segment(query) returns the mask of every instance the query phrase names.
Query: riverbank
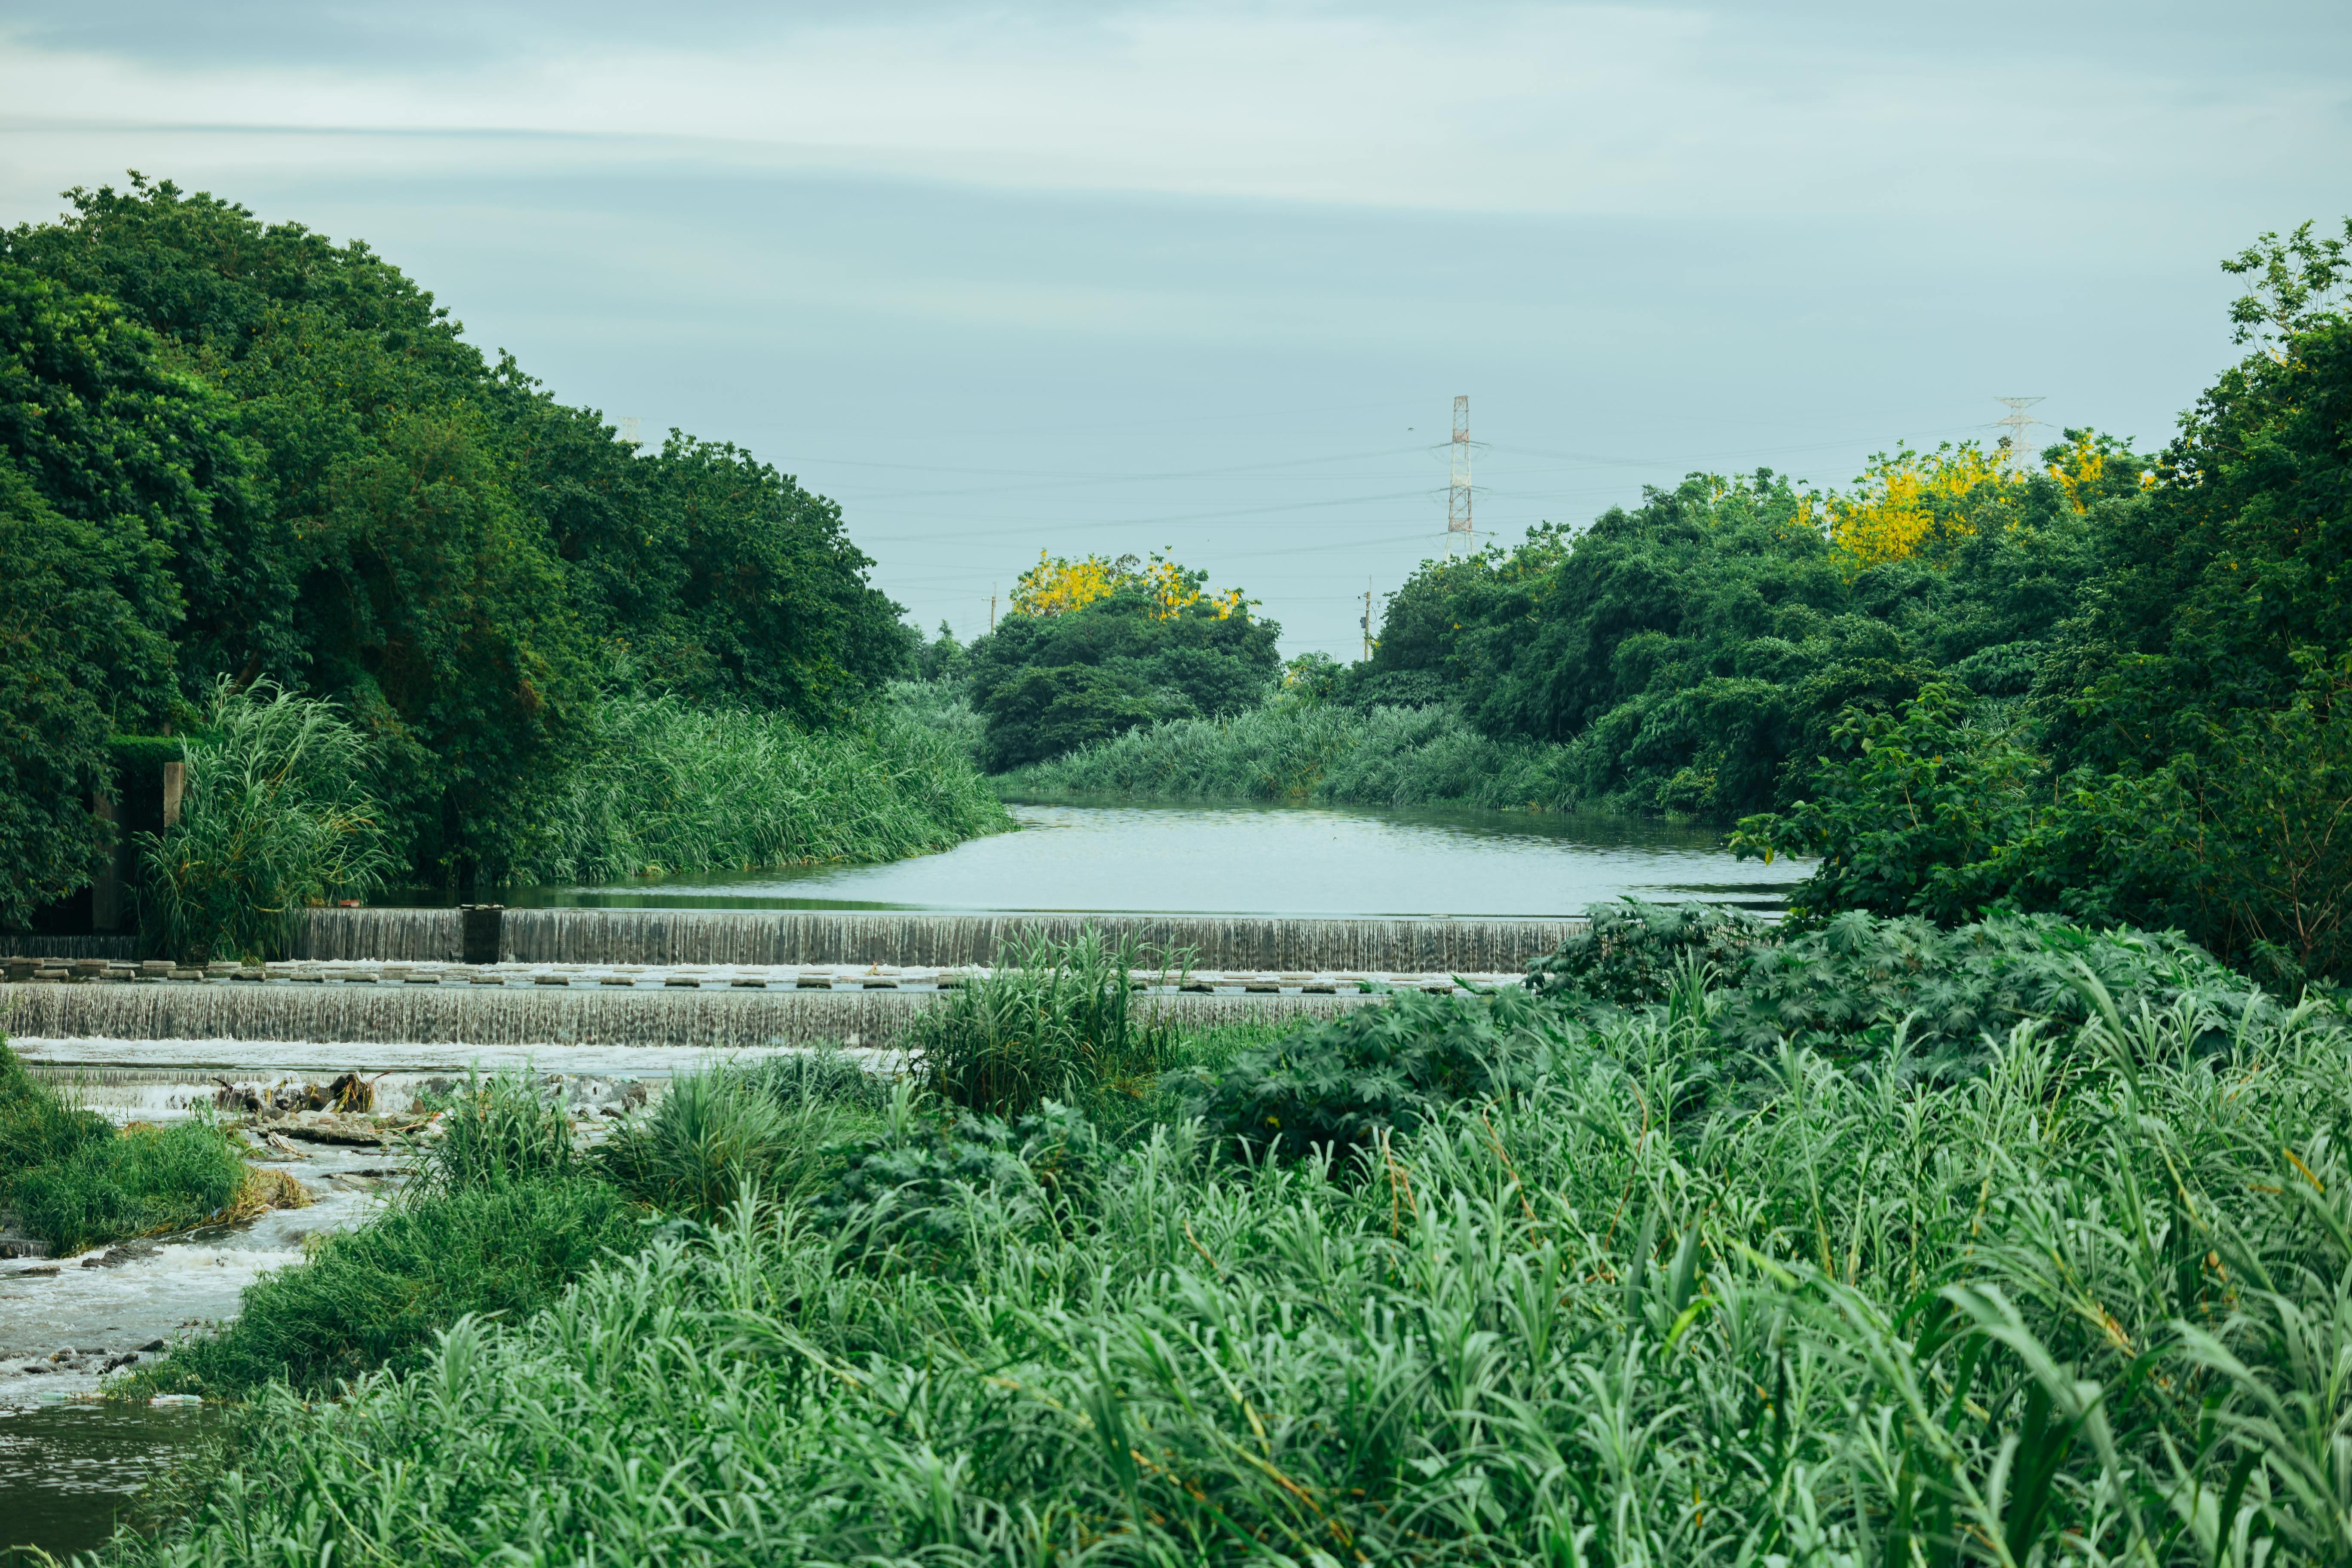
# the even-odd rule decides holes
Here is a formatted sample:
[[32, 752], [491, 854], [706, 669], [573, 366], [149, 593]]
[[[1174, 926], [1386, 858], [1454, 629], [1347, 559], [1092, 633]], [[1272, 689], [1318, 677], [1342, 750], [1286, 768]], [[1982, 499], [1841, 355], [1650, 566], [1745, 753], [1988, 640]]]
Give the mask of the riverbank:
[[1570, 810], [1609, 803], [1581, 800], [1571, 786], [1568, 747], [1493, 741], [1475, 731], [1449, 705], [1356, 708], [1277, 699], [1253, 711], [1223, 720], [1189, 719], [1155, 722], [997, 777], [998, 787], [1014, 799], [1088, 796], [1160, 801], [1255, 801], [1393, 806], [1447, 805], [1498, 809]]

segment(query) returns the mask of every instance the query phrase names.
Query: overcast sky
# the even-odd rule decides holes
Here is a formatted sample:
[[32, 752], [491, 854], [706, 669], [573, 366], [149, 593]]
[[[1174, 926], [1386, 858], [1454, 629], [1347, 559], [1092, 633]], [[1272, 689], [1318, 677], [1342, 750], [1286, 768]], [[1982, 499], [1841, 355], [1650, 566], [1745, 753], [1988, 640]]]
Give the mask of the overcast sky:
[[0, 0], [0, 222], [54, 216], [59, 190], [141, 170], [373, 246], [437, 294], [486, 351], [508, 348], [566, 400], [744, 445], [844, 505], [852, 534], [914, 617], [971, 636], [1036, 552], [1163, 549], [1262, 597], [1292, 650], [1354, 654], [1361, 593], [1391, 588], [1442, 541], [1451, 398], [1470, 395], [1481, 532], [1515, 540], [1538, 520], [1577, 523], [1688, 470], [1773, 468], [1831, 486], [1895, 443], [1990, 437], [1998, 395], [2042, 395], [2037, 416], [2158, 444], [2231, 351], [2220, 259], [2263, 231], [2352, 212], [2352, 6], [2333, 3], [1618, 5], [373, 5]]

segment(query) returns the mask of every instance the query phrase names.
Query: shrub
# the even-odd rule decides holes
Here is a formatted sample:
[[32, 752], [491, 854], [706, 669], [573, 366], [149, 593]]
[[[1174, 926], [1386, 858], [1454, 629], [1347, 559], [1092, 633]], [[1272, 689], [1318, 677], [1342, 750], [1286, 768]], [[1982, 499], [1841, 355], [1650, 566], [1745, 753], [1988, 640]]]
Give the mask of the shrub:
[[1295, 1158], [1318, 1146], [1354, 1146], [1369, 1142], [1389, 1129], [1411, 1129], [1447, 1103], [1507, 1097], [1559, 1067], [1580, 1050], [1585, 1033], [1568, 1014], [1524, 990], [1439, 995], [1410, 991], [1238, 1053], [1221, 1073], [1197, 1068], [1176, 1080], [1188, 1091], [1188, 1107], [1210, 1132], [1250, 1151], [1274, 1147]]
[[278, 956], [285, 952], [305, 905], [341, 898], [364, 898], [383, 886], [395, 865], [376, 803], [362, 784], [369, 762], [366, 740], [331, 704], [259, 680], [241, 691], [223, 679], [213, 693], [205, 731], [186, 741], [186, 785], [180, 823], [161, 835], [142, 836], [146, 875], [142, 916], [154, 945], [173, 955]]
[[1627, 1008], [1661, 1003], [1696, 963], [1727, 976], [1752, 952], [1774, 939], [1774, 928], [1766, 921], [1735, 909], [1695, 903], [1669, 907], [1626, 897], [1617, 903], [1592, 905], [1587, 910], [1585, 929], [1571, 935], [1556, 952], [1530, 966], [1528, 985], [1538, 994]]

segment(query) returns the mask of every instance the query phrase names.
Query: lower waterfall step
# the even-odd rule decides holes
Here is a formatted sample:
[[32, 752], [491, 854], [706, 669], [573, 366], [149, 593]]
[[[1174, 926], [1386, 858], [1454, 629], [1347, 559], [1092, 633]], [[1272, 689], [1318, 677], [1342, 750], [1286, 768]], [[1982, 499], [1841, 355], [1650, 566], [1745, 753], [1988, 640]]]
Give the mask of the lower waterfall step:
[[[143, 984], [12, 984], [0, 986], [0, 1020], [27, 1057], [40, 1057], [44, 1044], [84, 1038], [120, 1041], [255, 1041], [462, 1046], [676, 1047], [719, 1050], [834, 1044], [862, 1050], [892, 1047], [919, 1010], [954, 994], [933, 991], [551, 985], [351, 985], [216, 983]], [[1203, 1026], [1286, 1017], [1328, 1017], [1378, 998], [1376, 994], [1260, 993], [1142, 994], [1131, 1004], [1139, 1014]]]

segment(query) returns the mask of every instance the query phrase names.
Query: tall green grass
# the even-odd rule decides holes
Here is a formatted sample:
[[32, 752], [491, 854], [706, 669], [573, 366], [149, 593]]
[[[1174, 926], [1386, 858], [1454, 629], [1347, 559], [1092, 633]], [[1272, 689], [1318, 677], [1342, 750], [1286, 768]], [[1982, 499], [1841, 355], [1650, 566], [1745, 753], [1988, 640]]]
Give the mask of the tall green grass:
[[1129, 939], [1112, 941], [1090, 925], [1079, 936], [1060, 943], [1034, 931], [1014, 936], [991, 973], [915, 1016], [903, 1040], [928, 1089], [948, 1102], [988, 1115], [1018, 1120], [1050, 1100], [1094, 1110], [1120, 1100], [1139, 1102], [1177, 1063], [1178, 1031], [1134, 1005], [1129, 973], [1166, 963]]
[[1726, 1097], [1710, 993], [1581, 1032], [1540, 1079], [1488, 1101], [1446, 1105], [1340, 1159], [1234, 1163], [1180, 1124], [1104, 1163], [1050, 1205], [1015, 1179], [967, 1185], [929, 1268], [874, 1267], [856, 1237], [780, 1206], [603, 1267], [530, 1322], [460, 1321], [408, 1377], [370, 1379], [334, 1406], [271, 1390], [245, 1449], [183, 1531], [124, 1555], [185, 1565], [334, 1561], [1045, 1563], [2238, 1564], [2352, 1561], [2352, 1066], [2340, 1021], [2304, 1009], [2217, 1023], [2195, 1000], [2126, 1013], [2089, 982], [2086, 1024], [2021, 1023], [1993, 1041], [1980, 1075], [1938, 1089], [1899, 1072], [1899, 1052], [1840, 1067], [1790, 1047]]
[[368, 764], [366, 738], [333, 704], [260, 681], [240, 690], [223, 679], [213, 693], [205, 728], [185, 741], [186, 778], [180, 822], [159, 836], [142, 835], [142, 921], [152, 944], [173, 956], [273, 957], [285, 953], [302, 909], [310, 903], [345, 898], [363, 899], [385, 885], [396, 867], [380, 806], [362, 784]]
[[675, 1078], [651, 1108], [620, 1129], [597, 1153], [598, 1165], [624, 1192], [656, 1210], [713, 1223], [750, 1192], [770, 1203], [797, 1204], [814, 1193], [841, 1164], [835, 1146], [877, 1124], [887, 1096], [879, 1081], [845, 1057], [831, 1052], [773, 1057], [750, 1064], [729, 1064]]
[[936, 730], [885, 703], [858, 725], [811, 731], [782, 716], [734, 709], [696, 709], [675, 699], [614, 699], [593, 708], [585, 757], [548, 793], [539, 826], [507, 874], [518, 883], [607, 880], [669, 871], [747, 869], [831, 860], [870, 862], [935, 851], [1012, 824], [950, 731]]
[[1579, 804], [1569, 784], [1564, 748], [1491, 740], [1476, 732], [1450, 707], [1354, 709], [1280, 700], [1230, 720], [1188, 719], [1149, 725], [1003, 776], [999, 784], [1013, 795], [1125, 795], [1141, 798], [1255, 800], [1387, 805], [1455, 804], [1494, 808], [1569, 809]]
[[185, 1228], [236, 1207], [253, 1175], [226, 1135], [205, 1120], [120, 1130], [103, 1115], [76, 1106], [53, 1088], [32, 1079], [17, 1057], [0, 1037], [0, 1206], [25, 1234], [40, 1239], [53, 1255], [62, 1256], [130, 1237]]

